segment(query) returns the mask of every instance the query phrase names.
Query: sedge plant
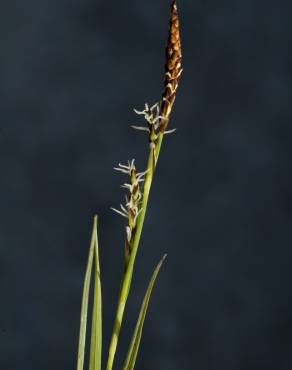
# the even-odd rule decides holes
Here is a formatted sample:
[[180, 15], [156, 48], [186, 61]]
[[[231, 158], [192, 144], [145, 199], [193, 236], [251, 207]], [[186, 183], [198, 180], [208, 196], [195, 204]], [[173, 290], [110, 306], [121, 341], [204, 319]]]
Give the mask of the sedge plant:
[[[120, 164], [115, 169], [129, 177], [129, 181], [122, 186], [127, 192], [125, 205], [121, 205], [119, 209], [112, 209], [127, 220], [124, 253], [124, 264], [112, 334], [109, 346], [105, 370], [112, 370], [118, 343], [126, 305], [131, 286], [134, 267], [146, 213], [149, 195], [164, 136], [175, 131], [175, 129], [167, 130], [182, 70], [181, 63], [182, 57], [178, 14], [176, 0], [171, 3], [171, 13], [168, 40], [166, 50], [166, 57], [164, 87], [161, 101], [151, 106], [146, 104], [142, 111], [134, 110], [137, 114], [142, 116], [146, 122], [146, 126], [131, 126], [135, 129], [147, 133], [149, 145], [149, 152], [146, 170], [138, 172], [133, 159], [126, 164]], [[85, 275], [82, 299], [79, 341], [77, 363], [77, 370], [84, 370], [86, 335], [88, 321], [88, 312], [90, 289], [91, 282], [93, 282], [93, 302], [91, 322], [91, 334], [89, 350], [89, 370], [102, 370], [102, 300], [97, 229], [98, 223], [98, 217], [94, 216], [93, 226], [87, 266]], [[166, 256], [164, 256], [158, 264], [152, 276], [144, 297], [136, 325], [124, 363], [123, 370], [134, 370], [140, 343], [145, 318], [153, 286], [159, 271]]]

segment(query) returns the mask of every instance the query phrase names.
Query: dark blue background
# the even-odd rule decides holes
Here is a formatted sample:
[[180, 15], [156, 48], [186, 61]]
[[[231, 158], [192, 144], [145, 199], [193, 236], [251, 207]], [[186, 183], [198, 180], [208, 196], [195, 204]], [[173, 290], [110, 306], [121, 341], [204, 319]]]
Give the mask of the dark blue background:
[[[137, 369], [190, 370], [290, 370], [292, 366], [292, 268], [292, 212], [291, 139], [292, 133], [291, 76], [292, 1], [231, 0], [227, 1], [180, 0], [179, 4], [184, 55], [184, 71], [171, 124], [178, 132], [166, 138], [162, 150], [136, 267], [133, 289], [129, 302], [116, 365], [120, 365], [124, 357], [145, 288], [156, 262], [167, 251], [168, 257], [153, 295], [146, 323]], [[146, 137], [130, 129], [130, 124], [139, 123], [131, 108], [142, 108], [145, 101], [154, 102], [160, 99], [163, 77], [164, 53], [169, 13], [169, 1], [146, 0], [103, 1], [97, 0], [13, 0], [0, 2], [0, 129], [0, 293], [0, 368], [4, 370], [66, 370], [75, 368], [81, 294], [93, 213], [98, 212], [100, 219], [100, 247], [104, 300], [104, 354], [106, 354], [115, 308], [122, 266], [124, 221], [110, 211], [110, 206], [117, 206], [124, 197], [119, 186], [125, 179], [111, 169], [118, 163], [134, 157], [140, 170], [145, 166], [147, 147]]]

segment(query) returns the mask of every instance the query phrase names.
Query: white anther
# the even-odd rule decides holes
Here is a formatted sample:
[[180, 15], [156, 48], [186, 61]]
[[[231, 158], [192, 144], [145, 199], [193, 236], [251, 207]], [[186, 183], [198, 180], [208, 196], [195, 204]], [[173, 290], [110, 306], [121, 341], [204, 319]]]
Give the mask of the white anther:
[[170, 130], [164, 131], [164, 134], [167, 134], [165, 135], [173, 133], [178, 129], [175, 128]]
[[130, 242], [132, 235], [132, 234], [131, 230], [129, 226], [126, 227], [127, 241]]
[[131, 125], [133, 126], [130, 126], [134, 129], [142, 131], [147, 131], [149, 134], [150, 131], [148, 127], [138, 126]]
[[112, 210], [122, 216], [128, 219], [128, 214], [125, 213], [112, 207], [111, 208]]

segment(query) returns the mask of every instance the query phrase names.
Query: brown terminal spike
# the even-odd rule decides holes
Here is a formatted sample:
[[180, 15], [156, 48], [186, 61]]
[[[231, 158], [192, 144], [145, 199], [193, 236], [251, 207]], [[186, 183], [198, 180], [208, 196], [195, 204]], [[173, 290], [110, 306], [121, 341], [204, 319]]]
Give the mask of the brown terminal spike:
[[160, 129], [163, 133], [168, 125], [169, 120], [171, 112], [176, 96], [176, 92], [178, 87], [180, 75], [181, 75], [182, 71], [181, 63], [182, 59], [181, 43], [180, 36], [179, 24], [179, 20], [176, 1], [174, 0], [171, 5], [171, 12], [169, 32], [167, 45], [166, 50], [165, 78], [164, 83], [164, 91], [162, 96], [161, 111], [161, 115], [164, 117], [161, 121]]

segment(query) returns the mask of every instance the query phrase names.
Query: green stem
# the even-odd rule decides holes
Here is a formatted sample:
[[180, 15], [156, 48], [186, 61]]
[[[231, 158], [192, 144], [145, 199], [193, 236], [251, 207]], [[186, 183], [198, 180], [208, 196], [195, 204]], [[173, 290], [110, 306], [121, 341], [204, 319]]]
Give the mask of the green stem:
[[112, 370], [113, 364], [118, 342], [121, 327], [125, 308], [128, 296], [130, 290], [134, 266], [136, 256], [140, 240], [147, 208], [150, 191], [154, 173], [157, 163], [163, 138], [163, 133], [159, 133], [158, 140], [156, 146], [156, 164], [154, 164], [154, 153], [152, 148], [150, 150], [147, 167], [147, 173], [146, 173], [143, 191], [142, 206], [141, 204], [142, 209], [137, 221], [136, 228], [131, 247], [131, 252], [127, 267], [122, 278], [121, 286], [118, 303], [112, 335], [110, 343], [106, 370]]

